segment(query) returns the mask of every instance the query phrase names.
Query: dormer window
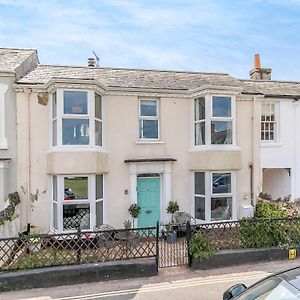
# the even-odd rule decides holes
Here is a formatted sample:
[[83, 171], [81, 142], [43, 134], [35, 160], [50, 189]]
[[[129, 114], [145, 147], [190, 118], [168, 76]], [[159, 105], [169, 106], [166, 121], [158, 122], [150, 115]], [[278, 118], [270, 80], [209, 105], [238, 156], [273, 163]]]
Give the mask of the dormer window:
[[100, 95], [92, 91], [66, 90], [58, 90], [52, 94], [52, 146], [102, 146], [102, 100]]
[[208, 96], [204, 97], [201, 97], [194, 100], [194, 146], [211, 145], [234, 145], [234, 133], [233, 129], [234, 115], [234, 104], [233, 97], [229, 96]]

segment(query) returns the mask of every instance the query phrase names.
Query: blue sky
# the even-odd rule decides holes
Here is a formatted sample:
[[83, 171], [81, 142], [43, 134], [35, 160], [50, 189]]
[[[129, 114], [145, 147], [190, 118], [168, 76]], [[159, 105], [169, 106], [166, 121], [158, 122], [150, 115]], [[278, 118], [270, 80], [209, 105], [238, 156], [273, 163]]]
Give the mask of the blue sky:
[[91, 0], [50, 0], [46, 1], [28, 0], [0, 0], [0, 47], [21, 47], [38, 49], [40, 62], [44, 64], [85, 65], [93, 50], [101, 57], [101, 66], [210, 72], [225, 72], [239, 78], [248, 78], [248, 72], [253, 66], [253, 55], [260, 52], [262, 66], [272, 68], [273, 80], [293, 80], [300, 81], [300, 0], [208, 0], [188, 1], [170, 0], [163, 1]]

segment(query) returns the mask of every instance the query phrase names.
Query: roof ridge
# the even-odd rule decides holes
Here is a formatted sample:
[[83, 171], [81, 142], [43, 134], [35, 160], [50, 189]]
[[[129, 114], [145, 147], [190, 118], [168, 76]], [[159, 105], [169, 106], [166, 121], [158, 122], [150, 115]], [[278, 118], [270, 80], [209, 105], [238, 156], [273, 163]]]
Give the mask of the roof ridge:
[[285, 83], [300, 84], [300, 81], [289, 81], [273, 80], [259, 80], [243, 79], [239, 79], [239, 81], [244, 82], [262, 83]]
[[9, 50], [18, 50], [33, 51], [37, 51], [37, 49], [33, 48], [24, 48], [10, 47], [0, 47], [0, 49]]
[[227, 75], [233, 77], [227, 73], [207, 72], [187, 71], [173, 70], [169, 70], [149, 69], [129, 68], [105, 67], [94, 67], [96, 68], [86, 66], [72, 65], [59, 65], [43, 64], [39, 64], [38, 67], [44, 67], [42, 66], [49, 67], [58, 67], [75, 68], [79, 68], [95, 70], [100, 69], [111, 70], [115, 70], [134, 71], [140, 71], [157, 72], [176, 73], [191, 74], [195, 74], [214, 75]]

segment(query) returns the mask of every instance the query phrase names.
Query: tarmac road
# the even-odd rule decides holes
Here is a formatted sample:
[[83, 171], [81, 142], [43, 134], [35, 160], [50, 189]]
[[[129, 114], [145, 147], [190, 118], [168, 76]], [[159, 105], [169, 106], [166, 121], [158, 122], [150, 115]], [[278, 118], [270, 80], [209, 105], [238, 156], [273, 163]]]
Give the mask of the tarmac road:
[[241, 282], [249, 285], [272, 273], [296, 266], [300, 266], [300, 259], [292, 261], [278, 261], [248, 265], [204, 271], [198, 271], [194, 272], [185, 267], [171, 268], [161, 270], [159, 276], [148, 278], [135, 279], [93, 283], [69, 286], [62, 286], [53, 288], [41, 289], [3, 293], [0, 296], [0, 300], [10, 300], [14, 299], [23, 300], [64, 300], [105, 299], [118, 299], [123, 300], [127, 299], [146, 300], [151, 299], [178, 300], [186, 299], [191, 300], [195, 299], [206, 300], [213, 300], [222, 299], [223, 293], [227, 288], [237, 283]]

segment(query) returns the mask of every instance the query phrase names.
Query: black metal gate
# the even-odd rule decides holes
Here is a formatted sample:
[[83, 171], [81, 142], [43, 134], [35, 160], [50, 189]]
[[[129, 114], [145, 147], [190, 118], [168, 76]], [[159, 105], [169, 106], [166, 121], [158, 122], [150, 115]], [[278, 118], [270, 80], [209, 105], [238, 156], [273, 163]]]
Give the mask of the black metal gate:
[[189, 253], [188, 246], [191, 234], [191, 230], [190, 223], [182, 225], [171, 224], [163, 225], [159, 225], [158, 246], [158, 267], [161, 268], [177, 266], [188, 265], [189, 263]]

